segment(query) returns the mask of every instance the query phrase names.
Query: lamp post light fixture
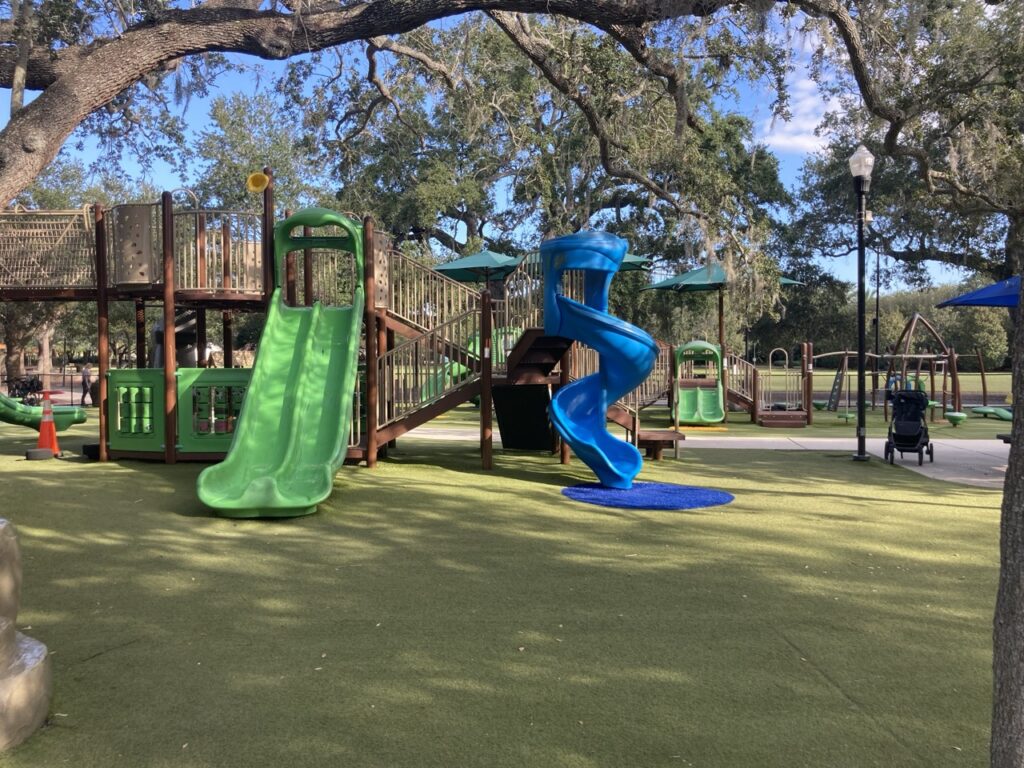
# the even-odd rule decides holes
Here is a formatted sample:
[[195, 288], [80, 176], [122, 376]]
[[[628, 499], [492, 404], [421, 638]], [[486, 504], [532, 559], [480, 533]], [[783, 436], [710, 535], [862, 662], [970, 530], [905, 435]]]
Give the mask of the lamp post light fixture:
[[852, 458], [857, 461], [867, 461], [869, 457], [866, 452], [866, 421], [865, 374], [866, 342], [865, 317], [866, 312], [865, 287], [865, 227], [867, 215], [866, 199], [870, 186], [871, 174], [874, 164], [874, 157], [865, 146], [860, 145], [849, 160], [850, 171], [853, 178], [857, 202], [857, 238], [858, 260], [857, 268], [858, 280], [857, 309], [858, 342], [857, 351], [857, 452]]

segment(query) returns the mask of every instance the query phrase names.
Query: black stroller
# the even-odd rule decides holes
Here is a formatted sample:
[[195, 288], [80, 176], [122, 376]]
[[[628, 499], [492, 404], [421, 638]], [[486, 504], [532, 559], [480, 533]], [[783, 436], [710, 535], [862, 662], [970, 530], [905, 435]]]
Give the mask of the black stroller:
[[893, 419], [889, 426], [888, 436], [885, 448], [885, 458], [890, 464], [894, 464], [894, 454], [898, 450], [902, 459], [904, 452], [916, 452], [918, 456], [918, 464], [922, 465], [926, 452], [930, 461], [934, 462], [934, 448], [930, 441], [925, 416], [929, 401], [925, 393], [914, 390], [899, 390], [893, 394]]

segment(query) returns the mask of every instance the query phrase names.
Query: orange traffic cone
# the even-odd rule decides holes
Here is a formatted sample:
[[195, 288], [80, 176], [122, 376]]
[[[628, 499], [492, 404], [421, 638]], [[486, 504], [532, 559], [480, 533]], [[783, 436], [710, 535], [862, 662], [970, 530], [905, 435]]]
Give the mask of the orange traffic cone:
[[50, 394], [48, 391], [43, 393], [44, 398], [43, 405], [43, 414], [39, 429], [39, 435], [37, 448], [51, 450], [54, 456], [59, 456], [60, 452], [53, 416], [52, 405], [50, 398]]

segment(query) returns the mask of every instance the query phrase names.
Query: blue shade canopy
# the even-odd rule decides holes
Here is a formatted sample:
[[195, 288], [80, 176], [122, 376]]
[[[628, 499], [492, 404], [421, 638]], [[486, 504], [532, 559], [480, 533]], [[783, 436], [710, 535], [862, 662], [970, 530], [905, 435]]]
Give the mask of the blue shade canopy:
[[1021, 285], [1021, 276], [1015, 276], [1005, 280], [961, 295], [935, 305], [939, 308], [954, 306], [979, 306], [1018, 307]]
[[477, 282], [503, 279], [517, 268], [523, 258], [499, 254], [488, 250], [484, 250], [479, 253], [464, 257], [448, 263], [436, 266], [434, 270], [460, 282]]

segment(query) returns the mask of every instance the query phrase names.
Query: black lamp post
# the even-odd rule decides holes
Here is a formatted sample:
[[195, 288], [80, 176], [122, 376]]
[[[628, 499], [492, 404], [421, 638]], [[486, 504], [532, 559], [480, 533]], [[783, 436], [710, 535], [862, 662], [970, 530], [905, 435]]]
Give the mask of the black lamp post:
[[862, 144], [849, 159], [850, 172], [853, 177], [857, 203], [858, 284], [857, 305], [858, 342], [857, 353], [857, 452], [852, 459], [859, 461], [867, 461], [869, 457], [866, 452], [866, 435], [865, 360], [866, 356], [865, 305], [865, 247], [866, 199], [870, 186], [870, 180], [875, 158]]

